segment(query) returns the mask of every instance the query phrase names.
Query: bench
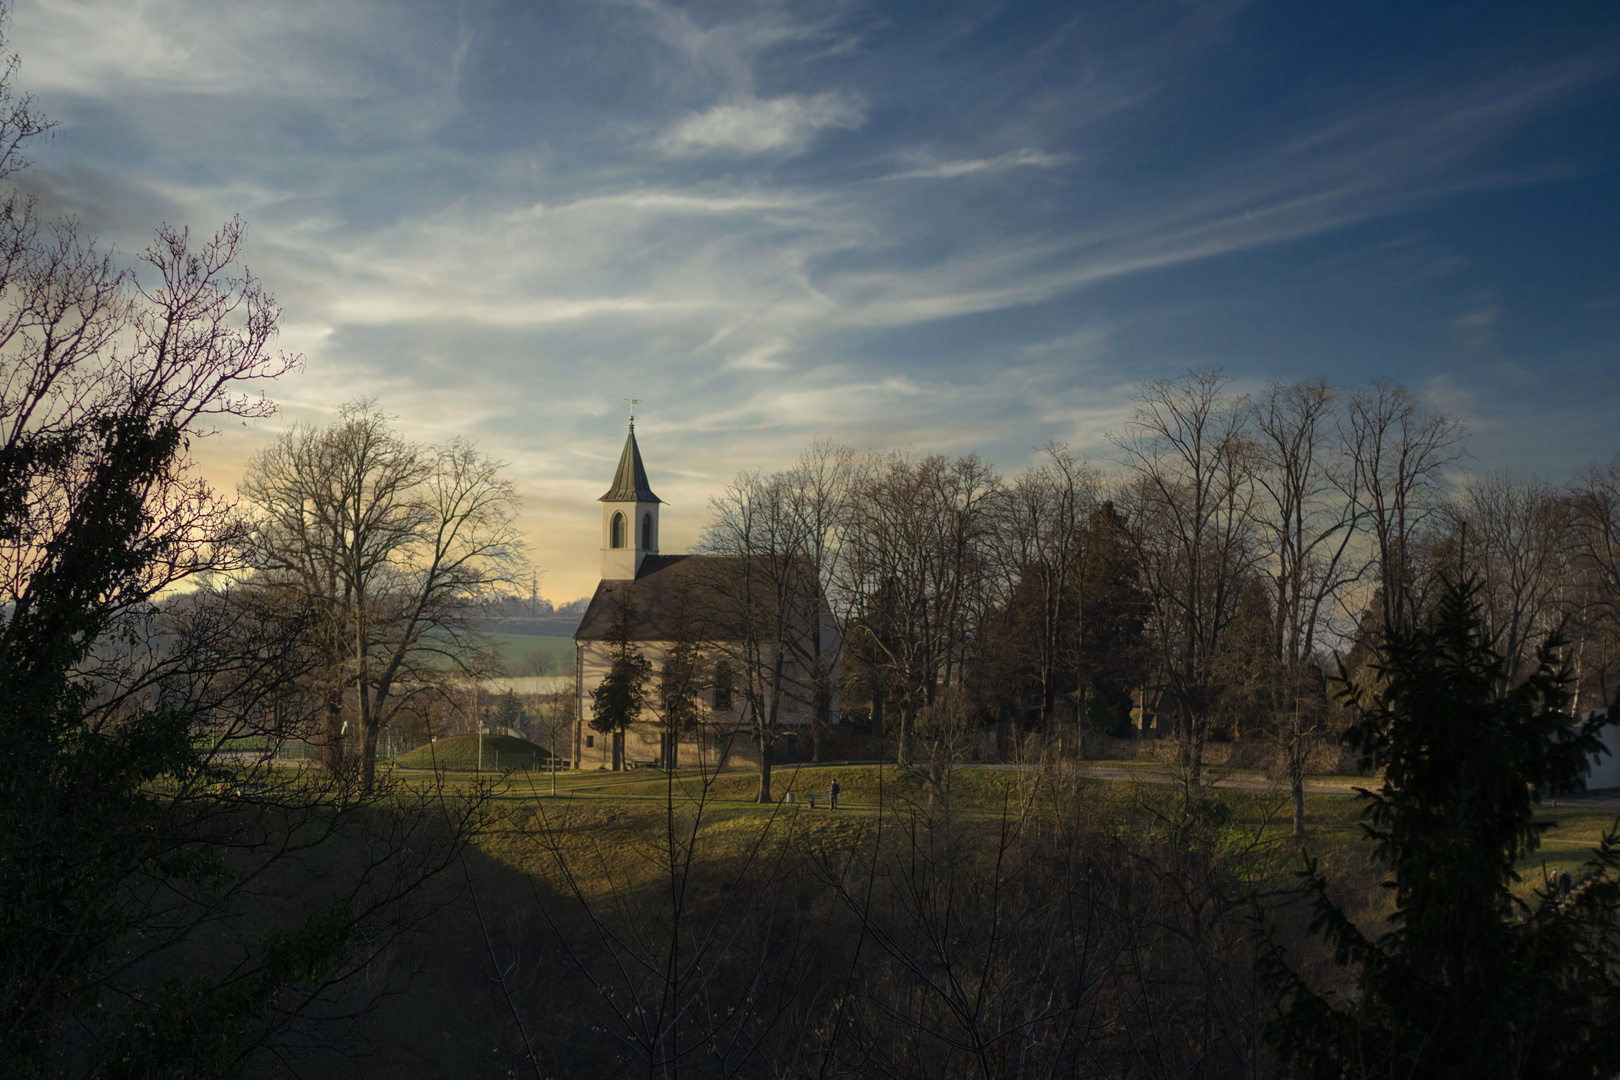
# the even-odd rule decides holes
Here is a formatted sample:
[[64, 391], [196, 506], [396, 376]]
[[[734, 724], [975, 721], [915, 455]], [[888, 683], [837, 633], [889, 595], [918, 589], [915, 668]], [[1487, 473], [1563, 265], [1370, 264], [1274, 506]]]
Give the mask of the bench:
[[659, 759], [655, 757], [626, 757], [626, 766], [631, 769], [642, 768], [652, 768], [658, 765]]
[[832, 796], [830, 791], [822, 791], [820, 792], [806, 792], [805, 796], [810, 805], [811, 809], [815, 808], [818, 800], [827, 802], [830, 810]]

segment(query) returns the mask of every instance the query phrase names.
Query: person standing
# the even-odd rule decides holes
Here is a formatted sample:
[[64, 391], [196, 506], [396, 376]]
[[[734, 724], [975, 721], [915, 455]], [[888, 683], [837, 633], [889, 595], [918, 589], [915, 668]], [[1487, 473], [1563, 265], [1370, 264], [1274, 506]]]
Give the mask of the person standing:
[[838, 802], [840, 791], [840, 786], [835, 778], [831, 783], [829, 789], [829, 806], [830, 810], [836, 810], [838, 806]]

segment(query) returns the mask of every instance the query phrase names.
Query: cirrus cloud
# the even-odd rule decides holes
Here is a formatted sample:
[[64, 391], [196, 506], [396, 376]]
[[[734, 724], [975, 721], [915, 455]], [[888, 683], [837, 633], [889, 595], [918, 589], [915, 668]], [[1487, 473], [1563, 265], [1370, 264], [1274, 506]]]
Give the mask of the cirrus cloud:
[[860, 97], [838, 90], [809, 95], [791, 94], [769, 99], [750, 98], [719, 104], [701, 112], [691, 113], [668, 129], [658, 140], [660, 150], [675, 157], [724, 152], [755, 154], [779, 152], [796, 153], [803, 151], [818, 132], [828, 128], [857, 129], [865, 120], [865, 103]]

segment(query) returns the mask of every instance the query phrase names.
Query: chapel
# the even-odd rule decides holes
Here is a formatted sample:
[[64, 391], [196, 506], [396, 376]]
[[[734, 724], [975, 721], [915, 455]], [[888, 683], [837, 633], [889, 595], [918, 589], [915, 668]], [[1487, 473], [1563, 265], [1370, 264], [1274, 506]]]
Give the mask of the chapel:
[[[756, 688], [753, 669], [772, 662], [768, 644], [749, 643], [735, 585], [747, 569], [741, 556], [659, 553], [661, 500], [651, 488], [631, 417], [626, 441], [608, 490], [601, 498], [601, 579], [575, 633], [577, 713], [573, 759], [581, 769], [759, 764], [754, 711], [772, 703], [771, 687]], [[651, 664], [647, 690], [649, 705], [640, 721], [619, 734], [594, 729], [593, 694], [613, 664], [611, 637], [618, 622], [627, 625], [629, 642]], [[786, 655], [774, 699], [772, 763], [799, 761], [801, 734], [811, 720], [809, 695], [803, 692], [804, 672], [796, 656]], [[700, 721], [689, 729], [671, 733], [660, 708], [661, 677], [676, 641], [697, 642], [702, 658], [696, 683]], [[828, 722], [837, 723], [836, 699]]]

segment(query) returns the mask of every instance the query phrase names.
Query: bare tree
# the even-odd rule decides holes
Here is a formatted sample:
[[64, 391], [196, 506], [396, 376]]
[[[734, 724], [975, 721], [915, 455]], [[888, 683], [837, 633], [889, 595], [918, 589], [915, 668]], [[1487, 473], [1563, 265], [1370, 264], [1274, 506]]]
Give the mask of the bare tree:
[[1176, 711], [1176, 730], [1183, 768], [1191, 785], [1200, 783], [1203, 748], [1213, 703], [1215, 658], [1223, 636], [1236, 615], [1243, 582], [1257, 561], [1252, 525], [1255, 500], [1253, 445], [1245, 428], [1247, 400], [1227, 394], [1230, 379], [1219, 370], [1205, 368], [1172, 380], [1150, 380], [1137, 393], [1135, 410], [1125, 429], [1112, 437], [1129, 481], [1120, 501], [1129, 508], [1129, 535], [1139, 560], [1164, 688]]
[[1249, 901], [1228, 867], [1209, 855], [1207, 827], [1183, 820], [1168, 828], [1150, 825], [1157, 806], [1127, 827], [1110, 818], [1085, 780], [1047, 758], [1022, 798], [1009, 798], [1001, 815], [961, 817], [892, 806], [860, 849], [823, 854], [821, 869], [854, 926], [835, 926], [854, 959], [850, 980], [826, 1008], [805, 1055], [828, 1075], [950, 1078], [1228, 1076], [1266, 1076], [1257, 1043], [1262, 1010], [1249, 973], [1252, 957], [1242, 920]]
[[1462, 456], [1466, 430], [1459, 420], [1423, 405], [1398, 383], [1378, 382], [1368, 389], [1347, 394], [1343, 438], [1351, 462], [1345, 474], [1347, 496], [1356, 499], [1372, 541], [1372, 555], [1379, 580], [1378, 616], [1384, 628], [1406, 628], [1415, 616], [1416, 591], [1421, 583], [1418, 550], [1419, 534], [1445, 494], [1445, 470]]
[[810, 683], [813, 760], [822, 760], [822, 741], [830, 723], [832, 708], [838, 689], [836, 679], [843, 648], [848, 598], [836, 590], [842, 575], [852, 501], [860, 479], [861, 463], [848, 448], [823, 439], [811, 444], [785, 476], [787, 495], [800, 539], [797, 545], [806, 564], [808, 593], [803, 597], [807, 633], [790, 641]]
[[1000, 559], [1005, 602], [1021, 605], [1023, 617], [1033, 621], [1035, 648], [1034, 663], [1040, 691], [1039, 718], [1043, 733], [1052, 734], [1058, 694], [1068, 687], [1060, 687], [1060, 672], [1071, 671], [1076, 665], [1083, 623], [1084, 542], [1090, 518], [1098, 503], [1099, 477], [1088, 465], [1075, 459], [1065, 448], [1052, 444], [1043, 449], [1044, 461], [1006, 485], [998, 502]]
[[[564, 752], [572, 759], [571, 736], [577, 725], [578, 717], [577, 699], [573, 693], [565, 691], [548, 695], [542, 700], [536, 719], [545, 733], [551, 778], [551, 794], [556, 795], [556, 774]], [[570, 765], [577, 770], [578, 762], [570, 760]]]
[[742, 475], [711, 503], [711, 520], [701, 545], [706, 553], [723, 557], [704, 564], [700, 583], [715, 605], [710, 650], [731, 673], [734, 689], [743, 701], [742, 719], [760, 754], [758, 802], [771, 803], [771, 765], [775, 746], [782, 736], [788, 712], [801, 712], [811, 704], [816, 688], [799, 658], [804, 653], [810, 610], [825, 611], [813, 598], [820, 596], [820, 585], [806, 549], [807, 541], [787, 479], [751, 473]]
[[1321, 382], [1308, 384], [1273, 384], [1254, 406], [1253, 428], [1257, 452], [1256, 482], [1261, 493], [1254, 514], [1255, 534], [1271, 580], [1274, 629], [1272, 652], [1279, 669], [1275, 708], [1284, 766], [1292, 791], [1295, 837], [1304, 835], [1304, 780], [1309, 750], [1324, 714], [1316, 653], [1319, 637], [1339, 610], [1346, 591], [1362, 577], [1352, 546], [1360, 514], [1356, 477], [1341, 449], [1337, 393]]
[[[70, 224], [41, 221], [32, 202], [13, 189], [0, 198], [0, 777], [0, 1075], [104, 1076], [139, 1068], [174, 1075], [237, 1075], [299, 1033], [311, 1014], [350, 1015], [365, 996], [358, 977], [431, 904], [422, 887], [466, 835], [454, 801], [404, 799], [379, 812], [338, 778], [274, 768], [264, 759], [303, 718], [282, 690], [307, 667], [304, 613], [242, 604], [230, 577], [248, 564], [247, 531], [237, 510], [198, 476], [190, 454], [220, 423], [272, 415], [261, 387], [299, 362], [273, 349], [281, 309], [241, 264], [246, 228], [237, 220], [203, 240], [165, 226], [126, 275]], [[47, 126], [12, 86], [15, 56], [0, 75], [0, 179], [17, 171], [21, 144]], [[348, 841], [366, 847], [366, 859], [333, 857]]]
[[352, 705], [360, 736], [359, 768], [365, 790], [374, 782], [377, 738], [395, 707], [417, 690], [437, 684], [450, 670], [471, 671], [480, 650], [471, 622], [478, 605], [498, 587], [510, 583], [521, 564], [521, 546], [513, 524], [516, 494], [497, 464], [463, 441], [431, 449], [400, 438], [371, 401], [345, 405], [338, 422], [326, 428], [297, 427], [254, 459], [241, 490], [258, 510], [255, 584], [317, 615], [319, 646], [328, 661], [315, 688], [325, 707], [324, 747], [329, 768], [342, 766], [345, 722]]
[[1445, 507], [1445, 518], [1462, 572], [1478, 579], [1483, 629], [1487, 640], [1506, 661], [1509, 683], [1516, 683], [1536, 662], [1539, 645], [1563, 625], [1570, 609], [1564, 601], [1571, 583], [1572, 508], [1567, 494], [1536, 478], [1519, 479], [1504, 473], [1465, 479], [1459, 499]]
[[1586, 684], [1594, 684], [1599, 699], [1604, 703], [1616, 698], [1620, 683], [1614, 676], [1620, 669], [1620, 453], [1603, 466], [1593, 462], [1585, 468], [1574, 486], [1573, 537], [1575, 581], [1572, 607], [1578, 612], [1576, 661], [1580, 669], [1576, 688], [1577, 702]]
[[993, 559], [993, 508], [1000, 481], [974, 454], [953, 461], [937, 454], [917, 460], [897, 453], [872, 465], [853, 504], [843, 586], [851, 604], [850, 639], [869, 667], [881, 673], [897, 699], [902, 721], [896, 749], [902, 763], [909, 761], [911, 729], [919, 710], [933, 702], [935, 694], [960, 679], [974, 633], [984, 608]]

